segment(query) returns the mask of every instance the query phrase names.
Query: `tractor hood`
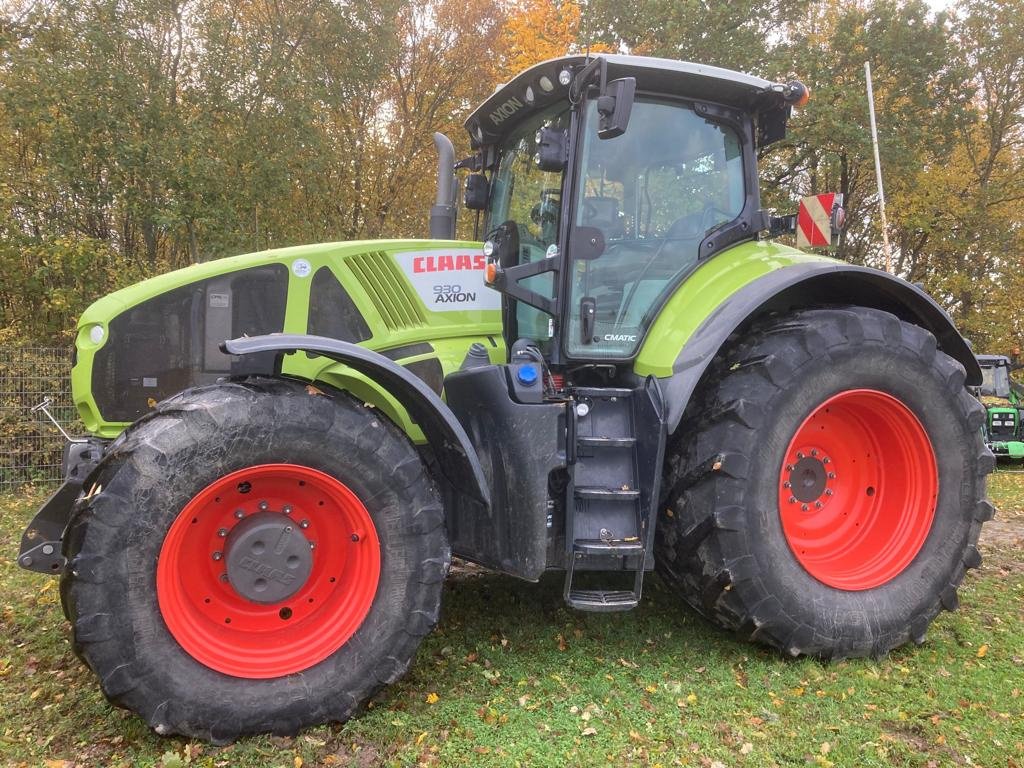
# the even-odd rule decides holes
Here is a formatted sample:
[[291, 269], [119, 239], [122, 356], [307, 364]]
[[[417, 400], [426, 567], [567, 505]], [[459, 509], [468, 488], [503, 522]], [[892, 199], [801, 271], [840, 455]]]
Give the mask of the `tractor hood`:
[[[430, 240], [388, 240], [308, 245], [248, 254], [197, 264], [140, 282], [99, 299], [79, 319], [72, 379], [73, 398], [88, 432], [109, 438], [167, 397], [189, 387], [212, 383], [224, 377], [274, 372], [276, 354], [239, 357], [222, 353], [220, 346], [226, 339], [280, 333], [314, 334], [360, 344], [399, 361], [439, 391], [444, 375], [462, 361], [469, 343], [482, 340], [502, 360], [500, 295], [483, 284], [484, 259], [478, 243]], [[291, 356], [284, 372], [313, 378], [326, 361], [309, 356]]]

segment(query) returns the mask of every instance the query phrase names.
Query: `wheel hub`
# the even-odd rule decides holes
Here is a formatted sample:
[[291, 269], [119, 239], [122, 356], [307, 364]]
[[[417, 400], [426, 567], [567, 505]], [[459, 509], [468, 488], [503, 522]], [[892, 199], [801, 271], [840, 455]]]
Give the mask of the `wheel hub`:
[[805, 456], [801, 454], [796, 463], [791, 465], [789, 480], [792, 495], [798, 502], [807, 503], [817, 501], [824, 494], [827, 484], [827, 470], [822, 460], [816, 456]]
[[227, 580], [239, 595], [255, 603], [268, 604], [279, 602], [298, 592], [306, 583], [312, 568], [313, 561], [310, 543], [294, 520], [283, 513], [264, 511], [245, 518], [232, 529], [225, 542]]

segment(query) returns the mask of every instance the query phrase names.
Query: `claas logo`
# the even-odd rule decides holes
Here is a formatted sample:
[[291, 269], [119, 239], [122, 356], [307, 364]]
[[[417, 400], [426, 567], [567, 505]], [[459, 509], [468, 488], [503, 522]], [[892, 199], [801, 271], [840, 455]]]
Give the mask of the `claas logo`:
[[486, 259], [483, 254], [472, 255], [468, 254], [460, 254], [456, 255], [436, 255], [418, 256], [413, 261], [413, 272], [418, 273], [484, 270], [486, 265]]

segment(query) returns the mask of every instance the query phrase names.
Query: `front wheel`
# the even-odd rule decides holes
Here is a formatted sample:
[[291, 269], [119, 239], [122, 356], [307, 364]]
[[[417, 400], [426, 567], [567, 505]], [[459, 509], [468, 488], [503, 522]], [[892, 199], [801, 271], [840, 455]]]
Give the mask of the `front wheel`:
[[984, 412], [964, 388], [964, 369], [938, 349], [932, 334], [878, 310], [853, 308], [802, 311], [763, 323], [719, 357], [708, 381], [687, 412], [666, 468], [666, 498], [657, 527], [657, 565], [664, 578], [687, 602], [717, 624], [790, 654], [838, 658], [883, 654], [909, 640], [922, 643], [929, 625], [942, 608], [954, 609], [964, 571], [981, 563], [976, 546], [981, 524], [993, 514], [985, 496], [985, 476], [995, 464], [980, 435]]
[[160, 734], [176, 733], [222, 742], [248, 732], [293, 733], [301, 727], [327, 721], [344, 721], [381, 686], [397, 679], [406, 670], [422, 638], [437, 622], [442, 584], [450, 561], [440, 497], [412, 444], [392, 423], [342, 393], [329, 393], [283, 379], [257, 379], [194, 389], [167, 400], [114, 443], [94, 476], [65, 539], [68, 562], [61, 589], [78, 653], [96, 673], [109, 700], [138, 713]]

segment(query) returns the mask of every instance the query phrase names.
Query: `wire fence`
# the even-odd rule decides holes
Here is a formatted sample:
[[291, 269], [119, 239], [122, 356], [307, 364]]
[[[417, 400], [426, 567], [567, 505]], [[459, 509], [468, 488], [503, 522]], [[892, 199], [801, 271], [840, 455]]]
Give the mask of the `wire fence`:
[[32, 407], [48, 398], [51, 402], [49, 410], [69, 433], [82, 433], [71, 395], [70, 377], [72, 360], [71, 348], [0, 347], [0, 491], [9, 491], [26, 484], [55, 484], [61, 481], [61, 465], [64, 440], [60, 433], [41, 411], [32, 412]]

